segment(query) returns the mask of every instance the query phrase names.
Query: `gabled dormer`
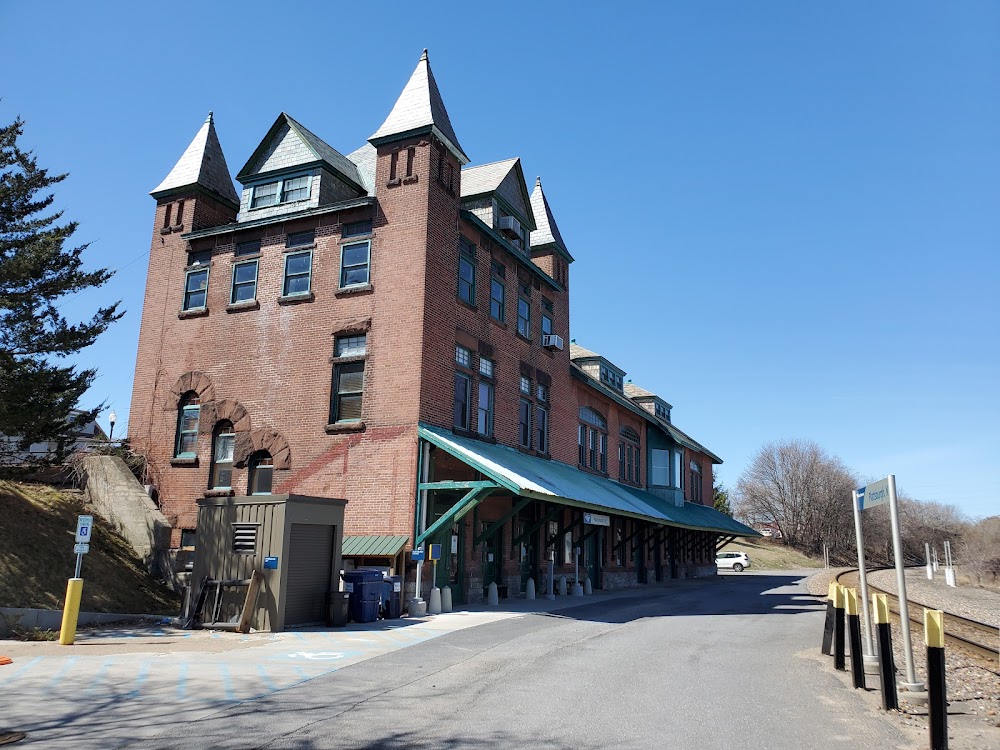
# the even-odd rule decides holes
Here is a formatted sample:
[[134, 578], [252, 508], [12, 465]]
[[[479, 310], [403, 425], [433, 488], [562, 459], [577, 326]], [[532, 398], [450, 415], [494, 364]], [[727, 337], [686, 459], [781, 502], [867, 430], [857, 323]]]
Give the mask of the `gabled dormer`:
[[349, 199], [367, 195], [368, 190], [356, 164], [331, 147], [288, 115], [282, 112], [236, 178], [243, 186], [238, 221], [242, 222], [289, 213], [294, 213]]
[[588, 375], [612, 390], [624, 394], [624, 378], [626, 373], [602, 356], [584, 348], [571, 341], [570, 346], [570, 359]]
[[655, 394], [630, 382], [624, 383], [624, 394], [640, 407], [657, 418], [667, 423], [671, 423], [671, 405]]
[[461, 174], [461, 190], [462, 208], [470, 211], [484, 223], [508, 240], [513, 247], [530, 258], [531, 232], [537, 228], [529, 194], [525, 182], [523, 171], [519, 157], [489, 164], [464, 167]]

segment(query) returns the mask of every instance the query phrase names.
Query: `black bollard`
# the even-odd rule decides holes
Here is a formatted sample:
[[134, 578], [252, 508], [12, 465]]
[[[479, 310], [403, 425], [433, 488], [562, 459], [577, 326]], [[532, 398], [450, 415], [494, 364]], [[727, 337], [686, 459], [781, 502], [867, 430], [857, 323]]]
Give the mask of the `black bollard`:
[[828, 656], [833, 654], [833, 647], [835, 614], [834, 605], [836, 583], [831, 581], [828, 587], [828, 592], [825, 622], [821, 648], [821, 653]]
[[836, 670], [845, 671], [845, 634], [844, 587], [838, 584], [836, 589], [834, 605], [835, 609], [834, 646], [834, 665]]
[[862, 652], [862, 644], [858, 596], [857, 589], [852, 588], [847, 591], [847, 609], [850, 643], [851, 669], [854, 689], [865, 689], [865, 681]]
[[943, 627], [943, 612], [939, 610], [925, 610], [925, 641], [927, 648], [929, 719], [930, 750], [947, 750], [948, 744], [944, 638]]
[[887, 596], [883, 594], [873, 594], [873, 608], [877, 625], [879, 667], [883, 710], [899, 710], [898, 698], [895, 675], [895, 667], [893, 653]]

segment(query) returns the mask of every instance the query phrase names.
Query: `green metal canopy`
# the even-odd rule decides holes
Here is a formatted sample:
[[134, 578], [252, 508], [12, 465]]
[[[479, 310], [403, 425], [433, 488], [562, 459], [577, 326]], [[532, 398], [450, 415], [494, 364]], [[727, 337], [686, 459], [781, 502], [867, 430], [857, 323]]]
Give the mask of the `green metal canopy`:
[[535, 457], [502, 445], [488, 443], [456, 435], [448, 430], [421, 423], [418, 427], [418, 436], [457, 458], [502, 487], [520, 496], [637, 518], [671, 526], [728, 535], [759, 536], [758, 532], [711, 507], [686, 502], [680, 507], [649, 492], [580, 470], [561, 462]]
[[343, 539], [342, 556], [378, 556], [391, 557], [396, 555], [404, 546], [408, 540], [409, 536], [377, 535], [363, 535], [349, 536], [345, 535]]

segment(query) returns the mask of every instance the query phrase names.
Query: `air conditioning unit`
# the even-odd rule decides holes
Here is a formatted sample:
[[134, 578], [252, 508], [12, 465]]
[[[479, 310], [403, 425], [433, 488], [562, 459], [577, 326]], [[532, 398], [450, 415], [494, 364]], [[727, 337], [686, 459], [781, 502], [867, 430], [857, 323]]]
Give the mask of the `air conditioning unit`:
[[564, 345], [562, 337], [558, 335], [547, 334], [542, 336], [542, 344], [543, 348], [548, 348], [563, 351]]
[[498, 230], [512, 239], [521, 239], [521, 227], [519, 222], [514, 216], [499, 216]]

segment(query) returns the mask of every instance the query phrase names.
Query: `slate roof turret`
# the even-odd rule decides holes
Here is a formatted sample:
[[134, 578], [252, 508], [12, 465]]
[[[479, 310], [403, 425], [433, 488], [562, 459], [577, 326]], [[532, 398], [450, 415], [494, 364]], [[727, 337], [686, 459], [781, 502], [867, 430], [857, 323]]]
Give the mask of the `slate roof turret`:
[[208, 117], [184, 153], [166, 177], [150, 194], [156, 199], [184, 189], [197, 186], [212, 194], [235, 208], [239, 208], [239, 198], [234, 187], [215, 128], [213, 113], [209, 112]]
[[537, 228], [531, 232], [530, 240], [532, 248], [538, 248], [552, 243], [571, 263], [574, 259], [567, 248], [558, 228], [547, 199], [544, 194], [541, 183], [540, 177], [536, 177], [536, 184], [530, 198], [532, 210], [536, 219]]
[[429, 132], [440, 139], [463, 165], [469, 163], [469, 158], [462, 149], [453, 128], [428, 60], [427, 50], [425, 48], [417, 66], [385, 121], [369, 139], [374, 146]]

